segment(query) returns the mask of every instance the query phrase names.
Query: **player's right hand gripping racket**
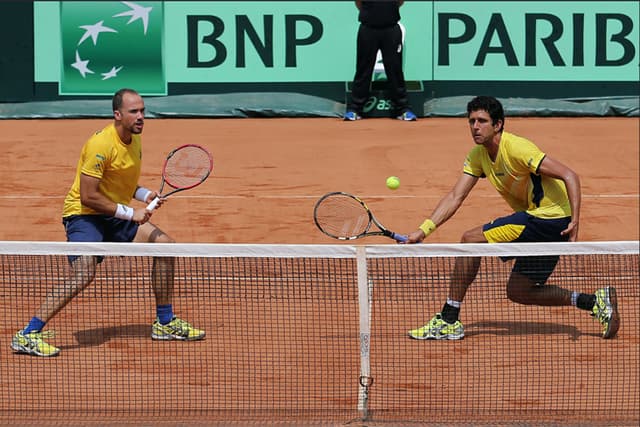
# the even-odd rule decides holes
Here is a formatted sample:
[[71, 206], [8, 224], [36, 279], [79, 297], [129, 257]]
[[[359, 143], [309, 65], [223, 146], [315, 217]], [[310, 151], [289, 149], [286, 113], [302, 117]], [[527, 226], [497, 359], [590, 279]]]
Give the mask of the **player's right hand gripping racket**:
[[[160, 199], [171, 195], [180, 191], [186, 190], [197, 186], [204, 182], [209, 176], [213, 169], [213, 160], [211, 154], [204, 148], [195, 144], [186, 144], [175, 149], [169, 153], [163, 167], [162, 176], [162, 180], [158, 196], [147, 205], [146, 209], [150, 211], [154, 210]], [[172, 188], [170, 192], [162, 194], [165, 184]]]
[[[314, 221], [318, 228], [325, 234], [333, 238], [341, 240], [353, 240], [368, 236], [385, 236], [396, 240], [403, 243], [409, 240], [407, 236], [395, 233], [387, 229], [377, 220], [364, 202], [356, 196], [342, 192], [332, 192], [321, 197], [317, 202], [314, 209]], [[369, 231], [374, 224], [379, 231]]]

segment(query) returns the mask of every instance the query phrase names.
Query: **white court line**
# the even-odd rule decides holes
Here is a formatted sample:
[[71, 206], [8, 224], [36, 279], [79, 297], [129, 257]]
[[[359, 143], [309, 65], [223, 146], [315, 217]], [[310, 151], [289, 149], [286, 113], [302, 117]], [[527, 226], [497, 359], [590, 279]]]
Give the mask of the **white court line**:
[[[175, 195], [170, 197], [173, 199], [317, 199], [322, 195], [253, 195], [249, 196], [235, 195]], [[387, 199], [439, 199], [443, 195], [426, 195], [422, 196], [410, 195], [357, 195], [364, 199], [380, 198]], [[51, 199], [63, 199], [67, 195], [59, 196], [44, 196], [22, 195], [0, 195], [0, 199], [13, 200], [28, 200]], [[605, 198], [636, 199], [640, 198], [640, 196], [637, 192], [636, 194], [583, 194], [582, 198]], [[496, 198], [503, 198], [499, 195], [495, 194], [485, 195], [481, 197]]]

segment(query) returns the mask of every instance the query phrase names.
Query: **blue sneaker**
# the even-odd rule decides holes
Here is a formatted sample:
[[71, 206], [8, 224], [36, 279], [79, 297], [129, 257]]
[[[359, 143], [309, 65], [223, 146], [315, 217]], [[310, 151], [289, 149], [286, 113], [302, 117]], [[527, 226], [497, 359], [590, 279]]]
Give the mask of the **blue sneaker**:
[[348, 110], [344, 115], [344, 118], [343, 116], [344, 121], [354, 121], [359, 120], [362, 118], [359, 114], [352, 110]]
[[407, 121], [415, 121], [417, 120], [417, 116], [412, 112], [413, 111], [407, 110], [397, 117], [398, 120]]

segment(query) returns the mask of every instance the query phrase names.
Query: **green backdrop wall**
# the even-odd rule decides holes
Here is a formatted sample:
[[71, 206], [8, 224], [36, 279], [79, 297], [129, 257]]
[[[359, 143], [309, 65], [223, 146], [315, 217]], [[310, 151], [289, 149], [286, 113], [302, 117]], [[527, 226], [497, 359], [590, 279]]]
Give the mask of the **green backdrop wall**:
[[[344, 102], [346, 85], [352, 78], [355, 65], [355, 40], [358, 23], [354, 1], [140, 1], [137, 10], [122, 2], [42, 1], [36, 2], [0, 1], [0, 102], [15, 102], [105, 98], [117, 88], [131, 85], [147, 95], [227, 94], [236, 93], [299, 93]], [[407, 80], [419, 82], [424, 100], [488, 92], [499, 97], [581, 98], [637, 96], [640, 90], [639, 75], [640, 4], [636, 1], [507, 1], [485, 2], [407, 0], [401, 10], [403, 23], [406, 27], [405, 70]]]

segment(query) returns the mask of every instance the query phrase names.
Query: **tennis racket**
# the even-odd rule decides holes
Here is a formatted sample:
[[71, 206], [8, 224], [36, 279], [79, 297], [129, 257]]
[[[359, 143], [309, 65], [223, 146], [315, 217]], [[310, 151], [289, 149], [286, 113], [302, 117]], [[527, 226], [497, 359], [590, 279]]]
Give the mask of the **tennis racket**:
[[[330, 237], [341, 240], [353, 240], [368, 236], [385, 236], [403, 243], [407, 241], [408, 237], [388, 230], [377, 220], [364, 202], [356, 196], [342, 192], [331, 192], [321, 197], [316, 203], [314, 210], [314, 222], [322, 232]], [[374, 224], [377, 230], [370, 231]]]
[[[162, 172], [162, 180], [158, 196], [147, 205], [146, 209], [150, 211], [154, 210], [160, 199], [169, 196], [178, 192], [193, 188], [204, 182], [209, 176], [213, 169], [213, 160], [211, 154], [204, 148], [198, 145], [192, 144], [187, 144], [179, 147], [170, 152], [165, 160]], [[168, 193], [162, 194], [165, 184], [172, 189]]]

